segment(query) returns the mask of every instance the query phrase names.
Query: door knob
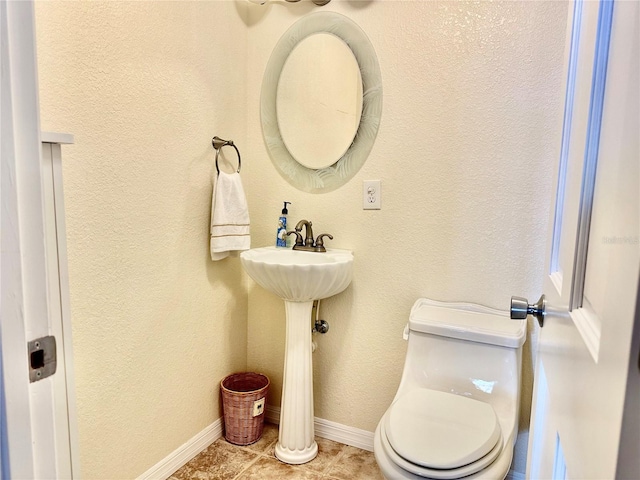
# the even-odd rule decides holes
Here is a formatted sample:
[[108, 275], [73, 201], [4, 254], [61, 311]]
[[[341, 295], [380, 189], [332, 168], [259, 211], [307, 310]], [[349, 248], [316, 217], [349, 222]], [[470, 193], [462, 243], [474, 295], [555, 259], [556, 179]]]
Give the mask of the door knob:
[[544, 324], [544, 317], [546, 313], [546, 303], [545, 296], [543, 293], [537, 303], [533, 304], [529, 304], [527, 299], [520, 297], [512, 296], [511, 299], [510, 318], [520, 320], [526, 319], [527, 315], [531, 315], [535, 317], [542, 328]]

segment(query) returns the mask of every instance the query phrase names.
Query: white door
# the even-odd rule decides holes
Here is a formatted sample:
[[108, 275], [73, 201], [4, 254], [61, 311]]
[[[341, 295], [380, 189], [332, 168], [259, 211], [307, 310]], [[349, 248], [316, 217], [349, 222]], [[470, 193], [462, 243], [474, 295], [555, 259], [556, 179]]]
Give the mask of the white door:
[[537, 357], [527, 474], [530, 479], [612, 479], [621, 477], [617, 464], [625, 465], [625, 475], [639, 476], [637, 458], [640, 454], [640, 444], [630, 448], [635, 459], [625, 454], [620, 442], [626, 398], [628, 414], [636, 416], [639, 405], [638, 392], [627, 388], [628, 376], [638, 376], [637, 342], [632, 346], [634, 323], [637, 329], [638, 285], [640, 270], [640, 99], [639, 52], [640, 40], [640, 3], [636, 1], [575, 1], [568, 23], [566, 63], [566, 95], [561, 152], [557, 178], [557, 197], [552, 205], [544, 287], [547, 302]]

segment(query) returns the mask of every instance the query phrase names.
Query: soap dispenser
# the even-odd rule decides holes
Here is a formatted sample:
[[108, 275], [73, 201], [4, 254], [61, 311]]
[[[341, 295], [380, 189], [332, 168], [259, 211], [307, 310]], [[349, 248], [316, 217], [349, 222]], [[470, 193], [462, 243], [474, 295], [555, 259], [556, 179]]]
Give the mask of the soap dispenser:
[[288, 247], [287, 242], [288, 238], [287, 233], [287, 218], [288, 212], [287, 205], [292, 203], [284, 201], [284, 207], [278, 220], [277, 234], [276, 241], [276, 247]]

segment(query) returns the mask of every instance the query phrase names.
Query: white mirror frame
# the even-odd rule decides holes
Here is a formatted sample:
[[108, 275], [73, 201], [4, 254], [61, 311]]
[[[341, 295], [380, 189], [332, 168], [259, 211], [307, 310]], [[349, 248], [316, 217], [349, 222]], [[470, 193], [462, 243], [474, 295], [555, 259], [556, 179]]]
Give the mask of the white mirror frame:
[[[311, 193], [324, 193], [332, 191], [347, 183], [359, 170], [366, 160], [373, 146], [379, 128], [382, 110], [382, 80], [378, 61], [373, 46], [364, 32], [358, 25], [343, 15], [332, 12], [318, 12], [306, 16], [299, 20], [286, 31], [276, 45], [265, 70], [261, 94], [261, 121], [264, 140], [272, 162], [282, 177], [299, 190]], [[278, 83], [282, 69], [289, 55], [300, 41], [315, 33], [327, 33], [335, 35], [344, 41], [352, 51], [358, 63], [363, 83], [363, 99], [362, 114], [358, 129], [352, 143], [343, 156], [332, 165], [321, 169], [312, 169], [304, 166], [297, 162], [285, 146], [278, 126], [276, 104]]]

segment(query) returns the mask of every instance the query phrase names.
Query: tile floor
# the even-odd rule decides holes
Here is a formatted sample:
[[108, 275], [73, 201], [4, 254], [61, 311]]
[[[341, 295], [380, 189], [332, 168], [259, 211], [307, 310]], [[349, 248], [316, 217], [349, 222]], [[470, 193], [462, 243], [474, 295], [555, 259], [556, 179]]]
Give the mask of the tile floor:
[[274, 449], [278, 436], [278, 427], [271, 424], [265, 424], [263, 434], [260, 440], [254, 444], [243, 447], [230, 444], [223, 437], [216, 441], [171, 476], [168, 480], [185, 480], [189, 479], [208, 480], [344, 480], [383, 480], [374, 458], [373, 453], [325, 439], [316, 437], [319, 449], [318, 456], [311, 462], [301, 465], [292, 466], [281, 462], [274, 457]]

